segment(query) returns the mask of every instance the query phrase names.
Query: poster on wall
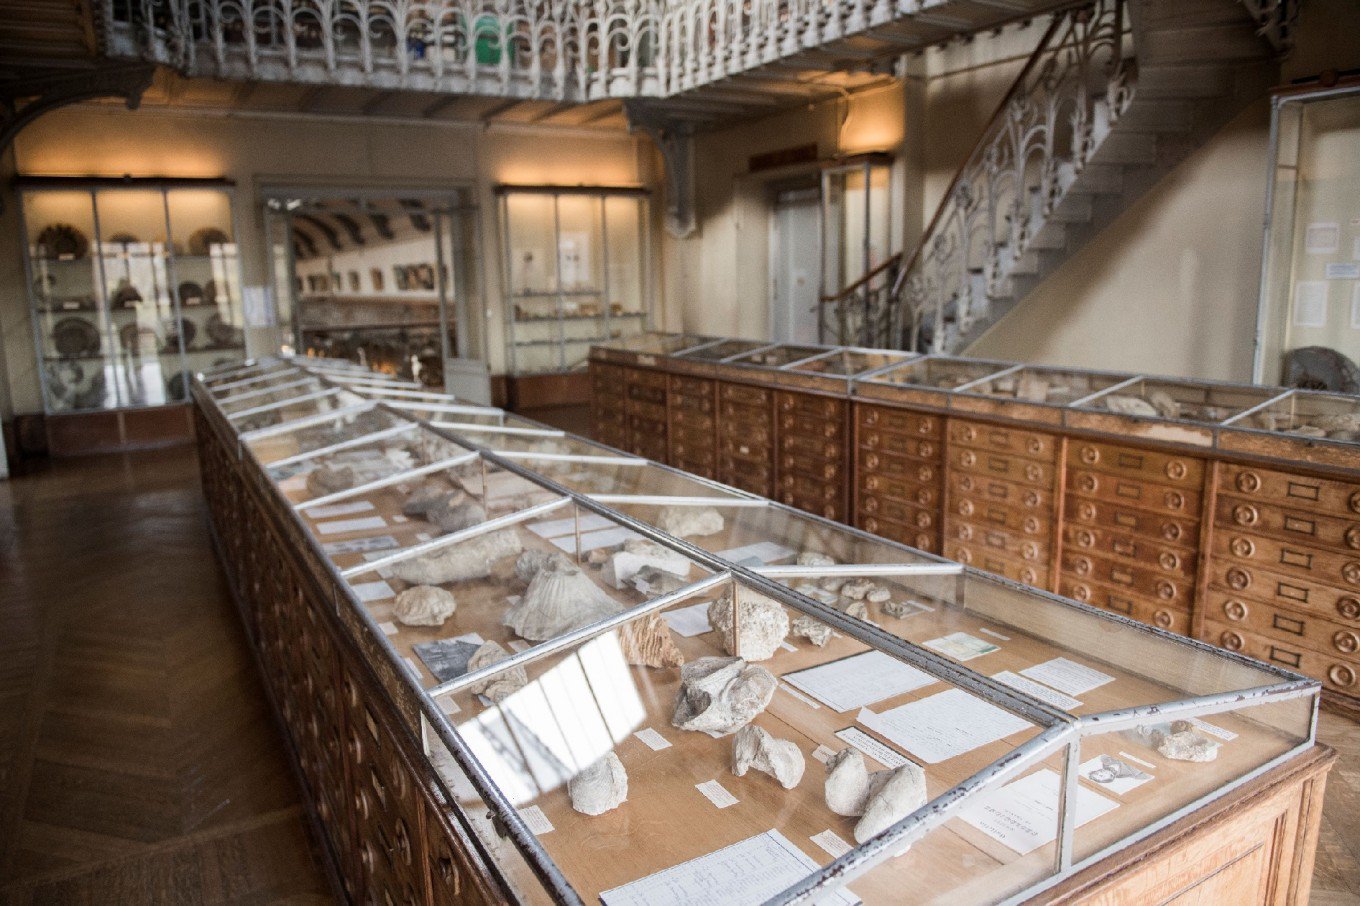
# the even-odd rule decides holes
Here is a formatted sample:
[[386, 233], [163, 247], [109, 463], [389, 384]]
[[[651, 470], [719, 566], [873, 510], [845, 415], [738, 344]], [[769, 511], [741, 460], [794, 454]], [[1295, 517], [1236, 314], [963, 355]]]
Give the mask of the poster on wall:
[[274, 308], [271, 302], [269, 288], [261, 286], [244, 286], [242, 290], [242, 298], [244, 319], [246, 327], [268, 327], [275, 325], [275, 317]]
[[1326, 326], [1328, 317], [1328, 300], [1327, 293], [1328, 285], [1326, 281], [1299, 281], [1295, 288], [1292, 322], [1295, 327], [1321, 328]]
[[1310, 224], [1306, 227], [1305, 238], [1305, 250], [1307, 254], [1333, 254], [1338, 251], [1340, 240], [1340, 225], [1335, 222], [1319, 222]]

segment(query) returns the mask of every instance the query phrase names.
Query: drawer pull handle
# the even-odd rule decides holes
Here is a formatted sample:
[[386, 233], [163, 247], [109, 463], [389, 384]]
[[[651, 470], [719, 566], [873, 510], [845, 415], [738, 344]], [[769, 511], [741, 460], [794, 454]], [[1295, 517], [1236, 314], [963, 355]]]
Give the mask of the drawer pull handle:
[[1072, 596], [1076, 601], [1086, 602], [1090, 601], [1091, 595], [1089, 587], [1083, 584], [1078, 584], [1073, 589]]
[[1032, 561], [1039, 559], [1041, 551], [1037, 545], [1031, 542], [1027, 542], [1021, 546], [1021, 554], [1022, 558]]
[[1244, 620], [1248, 614], [1248, 608], [1243, 602], [1236, 600], [1230, 600], [1223, 605], [1223, 609], [1226, 617], [1230, 620], [1237, 622]]
[[976, 462], [976, 455], [970, 451], [964, 451], [960, 456], [960, 461], [963, 466], [968, 467], [973, 466]]
[[1173, 616], [1170, 612], [1163, 609], [1158, 609], [1154, 616], [1154, 622], [1159, 628], [1169, 629], [1173, 624], [1174, 620]]
[[1261, 483], [1259, 476], [1255, 473], [1250, 471], [1243, 471], [1236, 476], [1235, 483], [1238, 490], [1243, 493], [1253, 493], [1260, 489]]
[[1188, 473], [1188, 469], [1185, 463], [1179, 460], [1173, 459], [1166, 464], [1165, 469], [1165, 473], [1169, 479], [1180, 481], [1187, 477]]
[[871, 533], [876, 533], [878, 530], [879, 524], [875, 518], [870, 517], [864, 521], [864, 528]]
[[1081, 503], [1078, 507], [1078, 515], [1084, 521], [1093, 521], [1097, 515], [1097, 511], [1095, 505], [1090, 503]]
[[1259, 518], [1259, 514], [1257, 510], [1254, 506], [1244, 504], [1240, 504], [1233, 509], [1233, 518], [1236, 523], [1243, 526], [1250, 526], [1256, 524]]
[[1163, 551], [1158, 558], [1160, 566], [1167, 571], [1172, 571], [1177, 570], [1180, 566], [1180, 560], [1179, 556], [1171, 552]]
[[962, 525], [957, 528], [956, 535], [962, 540], [971, 540], [973, 536], [973, 528], [968, 525]]
[[1040, 497], [1038, 493], [1033, 491], [1026, 491], [1022, 498], [1022, 501], [1025, 506], [1033, 508], [1038, 506], [1040, 502]]
[[1227, 585], [1231, 588], [1238, 591], [1244, 590], [1250, 586], [1252, 582], [1252, 575], [1247, 571], [1238, 567], [1230, 567], [1225, 574], [1225, 580]]
[[1084, 557], [1079, 557], [1074, 561], [1073, 568], [1074, 572], [1082, 576], [1086, 576], [1090, 574], [1092, 567], [1092, 562], [1088, 559]]
[[1022, 525], [1025, 532], [1032, 534], [1036, 534], [1040, 532], [1041, 528], [1041, 524], [1038, 518], [1032, 516], [1028, 516], [1023, 520]]
[[974, 512], [974, 506], [972, 502], [966, 499], [960, 501], [957, 508], [960, 515], [969, 516]]
[[934, 495], [930, 489], [926, 488], [920, 488], [916, 491], [915, 498], [918, 503], [924, 506], [933, 503]]
[[1082, 474], [1078, 480], [1078, 489], [1085, 493], [1093, 493], [1097, 490], [1099, 483], [1095, 476], [1088, 474]]
[[934, 453], [933, 445], [928, 442], [921, 442], [918, 446], [918, 455], [925, 457], [932, 457]]
[[1141, 499], [1142, 487], [1141, 485], [1121, 481], [1116, 483], [1115, 490], [1116, 496], [1135, 501]]
[[1301, 654], [1287, 649], [1283, 649], [1277, 646], [1271, 645], [1269, 651], [1269, 659], [1278, 663], [1294, 668], [1298, 668], [1301, 663]]
[[968, 442], [974, 441], [976, 439], [977, 433], [973, 427], [965, 425], [960, 427], [959, 436], [963, 441]]
[[918, 512], [915, 521], [919, 528], [930, 528], [933, 524], [933, 517], [930, 513], [924, 512]]
[[1082, 462], [1088, 465], [1093, 465], [1099, 461], [1100, 455], [1098, 449], [1090, 446], [1083, 446], [1080, 451], [1079, 455]]
[[1346, 619], [1360, 619], [1360, 601], [1352, 597], [1344, 597], [1338, 600], [1336, 607], [1339, 614]]
[[925, 434], [933, 433], [934, 429], [934, 425], [933, 420], [927, 418], [921, 420], [918, 426], [918, 433]]
[[1348, 499], [1348, 505], [1351, 511], [1360, 514], [1360, 489], [1351, 493]]
[[1333, 645], [1339, 652], [1350, 654], [1354, 653], [1360, 649], [1360, 637], [1353, 632], [1348, 630], [1342, 630], [1335, 633], [1333, 637]]
[[1229, 547], [1232, 554], [1240, 558], [1246, 559], [1252, 557], [1255, 551], [1255, 545], [1250, 539], [1240, 536], [1236, 536], [1231, 539], [1229, 543]]
[[1278, 630], [1299, 636], [1303, 636], [1305, 632], [1305, 625], [1302, 620], [1286, 617], [1280, 614], [1274, 614], [1272, 621], [1272, 627]]
[[877, 424], [879, 420], [879, 414], [877, 410], [870, 409], [865, 412], [864, 419], [864, 424], [872, 426]]
[[1354, 561], [1349, 561], [1342, 566], [1340, 571], [1343, 579], [1348, 583], [1354, 585], [1360, 585], [1360, 562]]
[[1043, 450], [1044, 446], [1042, 441], [1036, 437], [1028, 439], [1027, 448], [1030, 453], [1034, 455], [1040, 454]]
[[933, 467], [927, 465], [923, 465], [918, 468], [918, 480], [923, 482], [932, 481], [934, 478], [934, 472]]
[[1356, 675], [1354, 670], [1346, 665], [1332, 665], [1328, 671], [1328, 679], [1334, 685], [1342, 687], [1351, 687], [1356, 681]]
[[1091, 532], [1084, 529], [1077, 532], [1075, 539], [1079, 545], [1088, 548], [1092, 546], [1095, 541]]
[[1183, 533], [1180, 524], [1173, 522], [1167, 522], [1162, 525], [1161, 534], [1166, 540], [1173, 541], [1179, 540]]
[[879, 503], [876, 498], [870, 497], [863, 502], [863, 511], [870, 513], [874, 513], [878, 511], [879, 507]]
[[1220, 637], [1220, 646], [1231, 651], [1240, 651], [1244, 646], [1244, 640], [1238, 633], [1230, 631], [1224, 631]]
[[1028, 480], [1036, 483], [1042, 480], [1043, 476], [1043, 472], [1040, 466], [1032, 464], [1025, 466], [1025, 473]]
[[1177, 596], [1176, 587], [1171, 583], [1165, 580], [1159, 580], [1155, 586], [1157, 595], [1164, 600], [1174, 600]]
[[1353, 549], [1360, 550], [1360, 526], [1351, 526], [1345, 533], [1345, 540], [1347, 545]]

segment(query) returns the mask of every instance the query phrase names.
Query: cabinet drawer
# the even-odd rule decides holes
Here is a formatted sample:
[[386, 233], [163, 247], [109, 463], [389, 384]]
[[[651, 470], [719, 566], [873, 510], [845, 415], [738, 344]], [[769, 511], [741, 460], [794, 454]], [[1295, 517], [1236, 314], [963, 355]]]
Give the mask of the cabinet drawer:
[[779, 458], [780, 473], [804, 475], [813, 479], [824, 482], [836, 481], [839, 486], [842, 482], [843, 469], [840, 463], [814, 459], [787, 454], [782, 454]]
[[1217, 485], [1220, 493], [1260, 501], [1266, 501], [1314, 512], [1344, 517], [1360, 515], [1360, 485], [1231, 463], [1221, 463]]
[[1059, 584], [1059, 593], [1075, 600], [1130, 617], [1146, 624], [1184, 635], [1190, 632], [1190, 618], [1187, 611], [1170, 606], [1140, 599], [1129, 594], [1127, 590], [1104, 585], [1098, 582], [1063, 576]]
[[1311, 511], [1281, 507], [1275, 504], [1252, 502], [1221, 496], [1215, 506], [1215, 525], [1229, 529], [1235, 528], [1297, 544], [1343, 552], [1360, 551], [1360, 517], [1349, 519], [1320, 515]]
[[1051, 491], [997, 479], [953, 471], [948, 478], [949, 497], [972, 497], [980, 501], [1024, 507], [1047, 515], [1053, 511], [1053, 495]]
[[950, 448], [949, 467], [976, 475], [1019, 483], [1038, 488], [1049, 489], [1054, 487], [1054, 466], [1011, 454]]
[[666, 435], [666, 427], [665, 420], [643, 415], [634, 414], [629, 416], [629, 425], [630, 435], [635, 441], [655, 438], [664, 446]]
[[871, 515], [862, 515], [857, 521], [858, 526], [864, 530], [907, 545], [934, 553], [940, 550], [938, 531], [933, 529], [920, 529], [911, 524], [901, 523]]
[[1055, 461], [1058, 439], [1052, 435], [1018, 428], [1004, 427], [975, 422], [949, 419], [948, 435], [951, 445], [958, 445], [974, 449], [1013, 454], [1051, 463]]
[[1328, 688], [1352, 696], [1357, 693], [1360, 674], [1350, 658], [1315, 653], [1298, 645], [1270, 638], [1215, 620], [1205, 620], [1203, 624], [1203, 640], [1231, 651], [1236, 651], [1263, 661], [1317, 678]]
[[939, 521], [938, 515], [932, 509], [917, 505], [906, 501], [871, 495], [865, 495], [859, 502], [859, 510], [861, 514], [899, 523], [905, 526], [912, 526], [917, 529], [934, 529]]
[[890, 487], [904, 487], [913, 488], [918, 485], [939, 486], [940, 470], [933, 464], [907, 461], [896, 457], [883, 457], [875, 459], [871, 468], [868, 458], [861, 452], [857, 472], [860, 476], [860, 488], [872, 492], [883, 490], [887, 494]]
[[938, 489], [930, 484], [920, 484], [909, 482], [892, 481], [874, 476], [866, 476], [860, 483], [860, 496], [867, 507], [871, 500], [893, 500], [900, 501], [935, 512], [938, 508], [940, 496]]
[[626, 410], [631, 416], [640, 416], [664, 424], [667, 420], [667, 409], [664, 403], [659, 404], [648, 401], [629, 399]]
[[841, 440], [845, 435], [845, 427], [842, 419], [822, 419], [794, 413], [783, 413], [778, 416], [778, 423], [782, 432], [802, 434], [815, 438], [832, 439]]
[[1194, 579], [1196, 569], [1196, 556], [1194, 552], [1164, 544], [1160, 540], [1091, 526], [1069, 524], [1064, 527], [1064, 539], [1069, 550], [1096, 554], [1105, 557], [1134, 562], [1176, 578]]
[[845, 401], [806, 394], [785, 392], [781, 391], [776, 395], [776, 405], [780, 413], [797, 413], [812, 416], [820, 419], [841, 421], [844, 417]]
[[784, 472], [779, 476], [778, 485], [783, 493], [797, 493], [802, 498], [814, 498], [825, 501], [837, 499], [844, 495], [844, 489], [840, 481], [827, 481], [811, 475]]
[[760, 426], [764, 431], [774, 426], [768, 408], [750, 406], [723, 400], [719, 406], [719, 414], [725, 428], [737, 432], [745, 430], [752, 426]]
[[1027, 507], [1006, 504], [970, 496], [952, 495], [949, 506], [949, 515], [952, 520], [988, 529], [1003, 529], [1030, 537], [1046, 538], [1051, 530], [1049, 515]]
[[688, 399], [672, 395], [670, 399], [670, 414], [672, 419], [683, 421], [698, 421], [702, 420], [712, 422], [715, 406], [712, 400], [708, 398], [698, 399]]
[[1104, 474], [1079, 468], [1067, 471], [1067, 490], [1070, 495], [1154, 511], [1174, 514], [1197, 520], [1200, 516], [1201, 498], [1199, 491], [1133, 478]]
[[862, 429], [877, 429], [881, 431], [909, 435], [939, 438], [944, 419], [936, 415], [878, 406], [859, 404], [858, 409], [858, 423]]
[[1228, 530], [1216, 531], [1213, 542], [1213, 557], [1266, 569], [1279, 574], [1296, 576], [1315, 582], [1340, 588], [1351, 588], [1360, 594], [1360, 553], [1338, 553], [1319, 549], [1311, 546]]
[[1213, 620], [1289, 644], [1297, 645], [1318, 653], [1360, 660], [1360, 621], [1352, 620], [1349, 625], [1325, 619], [1321, 616], [1282, 609], [1271, 605], [1228, 594], [1218, 590], [1210, 590], [1206, 597], [1205, 615]]
[[668, 375], [664, 372], [655, 371], [647, 369], [625, 368], [625, 380], [630, 389], [637, 387], [663, 391], [667, 388], [668, 380]]
[[710, 467], [716, 463], [717, 456], [715, 446], [711, 440], [706, 443], [696, 443], [682, 439], [672, 438], [669, 445], [669, 459], [676, 465], [682, 460], [687, 462], [703, 464]]
[[719, 398], [724, 401], [752, 407], [768, 407], [771, 403], [773, 395], [771, 390], [732, 383], [720, 383], [719, 388]]
[[718, 437], [721, 442], [744, 446], [772, 449], [773, 443], [773, 433], [767, 426], [757, 423], [750, 423], [740, 427], [732, 423], [726, 423], [720, 422], [718, 426]]
[[773, 452], [769, 447], [756, 444], [743, 444], [727, 441], [719, 445], [719, 452], [725, 461], [742, 462], [755, 467], [759, 467], [773, 477]]
[[1130, 596], [1157, 603], [1161, 606], [1189, 610], [1194, 594], [1193, 579], [1177, 575], [1169, 575], [1158, 568], [1148, 568], [1141, 565], [1095, 555], [1082, 551], [1063, 550], [1062, 559], [1062, 574], [1080, 581], [1093, 581], [1109, 587], [1122, 590]]
[[711, 446], [715, 444], [717, 436], [713, 423], [704, 424], [701, 420], [685, 421], [678, 421], [672, 417], [669, 427], [669, 434], [673, 440], [679, 440], [693, 444], [707, 444]]
[[871, 430], [860, 430], [859, 445], [862, 449], [932, 461], [938, 460], [942, 451], [937, 441], [931, 438], [895, 434]]
[[643, 402], [664, 408], [666, 401], [666, 391], [663, 387], [629, 385], [626, 395], [630, 403]]
[[945, 537], [942, 544], [943, 555], [947, 558], [1029, 585], [1042, 588], [1048, 587], [1048, 569], [1044, 565], [1027, 563], [995, 550], [984, 548]]
[[714, 393], [715, 381], [689, 376], [671, 374], [669, 378], [668, 388], [671, 393], [691, 399], [711, 399]]
[[843, 444], [837, 439], [826, 439], [818, 436], [799, 433], [780, 432], [779, 448], [782, 452], [812, 459], [840, 461], [845, 458], [845, 450]]
[[789, 506], [833, 520], [843, 521], [845, 513], [844, 504], [838, 500], [825, 500], [816, 495], [804, 496], [792, 491], [786, 491], [780, 494], [780, 501]]
[[1337, 587], [1290, 575], [1284, 575], [1240, 562], [1215, 557], [1208, 561], [1208, 586], [1236, 596], [1314, 614], [1331, 619], [1354, 611], [1360, 612], [1360, 590], [1354, 586]]
[[1070, 466], [1080, 469], [1093, 469], [1103, 473], [1143, 479], [1185, 487], [1201, 488], [1203, 482], [1204, 462], [1194, 457], [1126, 447], [1082, 439], [1071, 439], [1068, 444], [1067, 461]]
[[1164, 513], [1157, 513], [1135, 509], [1119, 503], [1068, 497], [1065, 504], [1066, 515], [1070, 520], [1090, 526], [1110, 529], [1147, 538], [1152, 538], [1193, 550], [1198, 545], [1199, 525], [1197, 520]]
[[1004, 554], [1017, 561], [1036, 566], [1046, 564], [1049, 558], [1049, 547], [1045, 537], [1035, 538], [1021, 533], [984, 525], [978, 525], [949, 518], [945, 520], [945, 537], [968, 545], [975, 550]]

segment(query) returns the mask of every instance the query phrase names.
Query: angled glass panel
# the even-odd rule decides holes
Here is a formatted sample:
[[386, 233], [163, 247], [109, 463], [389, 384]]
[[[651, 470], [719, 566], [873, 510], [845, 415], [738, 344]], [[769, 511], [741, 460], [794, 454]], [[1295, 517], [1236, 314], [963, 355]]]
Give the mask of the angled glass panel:
[[1278, 398], [1257, 411], [1232, 422], [1232, 427], [1288, 434], [1306, 438], [1324, 439], [1349, 443], [1360, 443], [1360, 401], [1355, 396], [1300, 390], [1286, 396]]
[[617, 463], [595, 462], [548, 463], [540, 461], [524, 461], [526, 466], [546, 475], [571, 490], [590, 495], [606, 495], [612, 504], [620, 502], [618, 496], [670, 497], [688, 497], [710, 499], [715, 501], [743, 499], [747, 496], [724, 486], [646, 461], [631, 460]]
[[728, 339], [709, 344], [702, 344], [687, 350], [676, 353], [678, 357], [695, 361], [716, 362], [729, 357], [763, 348], [771, 344], [763, 341]]
[[951, 390], [1013, 367], [1012, 363], [940, 356], [928, 356], [876, 374], [867, 379], [870, 383], [896, 385], [906, 385], [939, 390]]
[[851, 377], [878, 370], [897, 362], [904, 363], [918, 356], [913, 353], [898, 353], [890, 351], [874, 350], [842, 349], [826, 355], [802, 362], [792, 364], [788, 369], [794, 372], [835, 376]]
[[1280, 389], [1204, 382], [1141, 377], [1133, 381], [1116, 385], [1104, 392], [1081, 401], [1077, 408], [1109, 411], [1117, 414], [1195, 422], [1201, 424], [1217, 424], [1269, 401], [1280, 394]]
[[294, 460], [323, 451], [329, 451], [343, 444], [362, 443], [365, 436], [381, 431], [411, 424], [410, 420], [398, 417], [376, 408], [372, 402], [349, 394], [299, 404], [295, 411], [288, 408], [262, 413], [259, 420], [245, 419], [235, 425], [241, 433], [241, 440], [263, 466], [282, 460]]
[[1127, 381], [1135, 375], [1071, 370], [1042, 367], [1024, 367], [1017, 370], [1003, 372], [974, 383], [961, 392], [986, 397], [1058, 406], [1066, 406]]
[[830, 351], [831, 347], [823, 346], [809, 346], [789, 344], [783, 344], [766, 349], [761, 349], [733, 358], [729, 364], [748, 365], [767, 367], [782, 367]]
[[696, 346], [714, 338], [698, 335], [658, 333], [650, 332], [632, 336], [606, 340], [596, 344], [602, 348], [643, 354], [666, 355]]

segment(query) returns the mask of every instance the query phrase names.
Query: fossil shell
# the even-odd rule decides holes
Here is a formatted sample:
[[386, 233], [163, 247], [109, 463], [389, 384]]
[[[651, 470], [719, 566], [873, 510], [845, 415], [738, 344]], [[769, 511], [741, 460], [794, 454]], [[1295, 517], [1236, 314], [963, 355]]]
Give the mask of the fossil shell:
[[1151, 404], [1141, 398], [1127, 395], [1114, 394], [1105, 397], [1105, 406], [1108, 410], [1117, 414], [1134, 416], [1155, 417], [1159, 415], [1158, 410]]
[[772, 775], [786, 790], [798, 786], [806, 767], [804, 756], [796, 744], [787, 740], [777, 739], [761, 727], [749, 724], [737, 733], [734, 739], [733, 762], [733, 773], [737, 776], [744, 776], [751, 768]]
[[748, 661], [758, 661], [770, 659], [786, 637], [790, 627], [789, 618], [783, 607], [769, 598], [747, 590], [739, 590], [739, 625], [734, 627], [732, 599], [728, 592], [710, 604], [707, 613], [710, 624], [723, 635], [723, 649], [729, 654], [741, 657]]
[[893, 601], [883, 604], [883, 612], [889, 616], [899, 618], [904, 618], [915, 613], [920, 612], [920, 606], [917, 602], [910, 600], [903, 600], [899, 601]]
[[313, 497], [317, 497], [355, 487], [359, 483], [359, 479], [353, 468], [343, 466], [339, 467], [319, 466], [308, 473], [306, 481], [306, 488]]
[[811, 643], [819, 647], [824, 647], [833, 635], [833, 631], [830, 626], [810, 616], [804, 615], [798, 617], [793, 621], [791, 631], [792, 635], [808, 639]]
[[1326, 436], [1326, 431], [1311, 425], [1304, 424], [1284, 433], [1287, 433], [1298, 436], [1316, 438], [1321, 438]]
[[422, 556], [395, 563], [391, 568], [396, 577], [411, 585], [440, 585], [450, 582], [485, 577], [489, 575], [494, 563], [504, 557], [518, 554], [522, 548], [518, 534], [511, 528], [476, 536], [466, 541], [445, 546]]
[[828, 808], [841, 816], [854, 817], [862, 815], [867, 805], [869, 793], [869, 773], [862, 755], [857, 749], [846, 747], [826, 761], [827, 775], [824, 786], [824, 795]]
[[[469, 689], [472, 693], [484, 695], [492, 701], [498, 703], [528, 684], [528, 678], [523, 666], [517, 666], [496, 674], [481, 682], [472, 684]], [[509, 658], [511, 654], [495, 641], [488, 641], [479, 647], [469, 658], [467, 672], [471, 673]]]
[[679, 553], [647, 539], [632, 539], [625, 543], [623, 549], [612, 554], [604, 565], [603, 579], [615, 588], [624, 588], [633, 577], [644, 567], [650, 567], [682, 577], [687, 577], [691, 569], [690, 561]]
[[596, 816], [612, 810], [626, 801], [628, 790], [628, 777], [622, 762], [612, 751], [569, 780], [568, 792], [573, 809], [588, 816]]
[[847, 615], [863, 621], [869, 621], [869, 612], [867, 604], [862, 600], [852, 600], [845, 606], [844, 611]]
[[725, 524], [724, 518], [714, 507], [671, 506], [662, 509], [658, 516], [657, 527], [662, 531], [678, 537], [704, 536], [714, 534], [722, 530]]
[[503, 623], [523, 638], [535, 641], [544, 641], [621, 612], [624, 608], [575, 565], [564, 558], [548, 560], [533, 578], [519, 603], [511, 607], [503, 617]]
[[862, 817], [854, 829], [854, 836], [857, 843], [863, 843], [890, 827], [925, 804], [928, 798], [924, 770], [914, 763], [909, 762], [894, 770], [882, 770], [869, 776], [869, 794]]
[[557, 551], [536, 550], [532, 549], [523, 551], [517, 559], [514, 568], [515, 577], [526, 584], [530, 583], [542, 568], [549, 562], [558, 561], [567, 566], [572, 566], [572, 561], [563, 554]]
[[740, 658], [704, 657], [681, 667], [681, 683], [672, 722], [677, 728], [703, 732], [715, 738], [726, 736], [742, 728], [764, 710], [773, 695], [777, 682], [773, 674], [763, 667], [748, 664]]
[[393, 606], [393, 611], [398, 621], [409, 626], [440, 626], [456, 611], [456, 601], [451, 593], [439, 587], [427, 585], [418, 585], [404, 590], [397, 594]]
[[623, 625], [619, 629], [619, 641], [626, 662], [631, 665], [659, 668], [682, 666], [686, 660], [673, 640], [669, 626], [658, 612], [654, 612]]

